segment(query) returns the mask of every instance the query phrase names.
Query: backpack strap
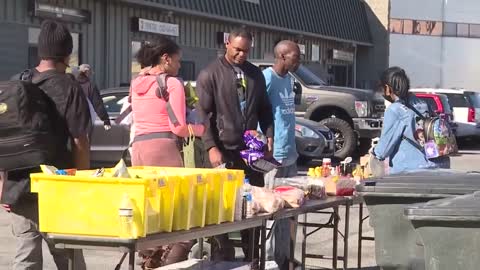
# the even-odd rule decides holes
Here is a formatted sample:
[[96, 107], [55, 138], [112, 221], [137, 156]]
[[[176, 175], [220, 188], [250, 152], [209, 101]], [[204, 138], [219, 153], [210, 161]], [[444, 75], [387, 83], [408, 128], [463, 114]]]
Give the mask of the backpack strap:
[[404, 106], [405, 104], [405, 106], [413, 111], [418, 116], [423, 120], [424, 120], [427, 118], [422, 114], [413, 106], [407, 102], [405, 102]]
[[177, 118], [169, 101], [169, 94], [166, 82], [169, 76], [165, 73], [162, 73], [156, 77], [157, 82], [158, 86], [156, 93], [157, 97], [166, 101], [166, 107], [168, 116], [170, 120], [174, 126], [178, 126], [180, 124]]
[[130, 85], [129, 92], [129, 94], [127, 100], [127, 101], [130, 105], [123, 111], [120, 114], [115, 120], [114, 122], [118, 125], [120, 125], [123, 120], [131, 113], [132, 113], [131, 98], [132, 89]]
[[19, 74], [19, 78], [17, 79], [24, 81], [32, 81], [34, 73], [33, 70], [29, 69], [25, 70]]
[[[157, 97], [166, 101], [166, 107], [168, 116], [170, 120], [175, 126], [179, 125], [179, 123], [178, 118], [177, 118], [169, 101], [169, 95], [166, 83], [168, 76], [166, 73], [162, 73], [156, 77], [158, 87], [155, 93]], [[127, 109], [122, 112], [115, 120], [115, 124], [120, 124], [132, 111], [132, 106], [130, 105]], [[131, 104], [131, 89], [130, 87], [129, 96], [129, 101]]]
[[403, 139], [410, 143], [410, 144], [416, 148], [421, 152], [425, 154], [425, 150], [418, 142], [414, 141], [413, 140], [409, 138], [404, 135], [403, 134], [402, 139]]

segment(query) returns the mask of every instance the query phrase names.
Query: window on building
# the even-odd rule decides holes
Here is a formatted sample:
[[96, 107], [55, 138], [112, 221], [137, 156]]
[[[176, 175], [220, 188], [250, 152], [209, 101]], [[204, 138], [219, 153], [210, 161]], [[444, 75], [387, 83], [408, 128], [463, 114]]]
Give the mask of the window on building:
[[469, 36], [472, 38], [480, 38], [480, 25], [478, 24], [470, 24], [469, 29]]
[[138, 41], [132, 41], [131, 46], [132, 46], [131, 51], [131, 74], [132, 78], [136, 77], [140, 72], [141, 68], [140, 64], [138, 63], [136, 59], [136, 55], [140, 49], [141, 48], [142, 42]]
[[403, 27], [403, 33], [406, 34], [413, 34], [413, 29], [414, 27], [413, 20], [404, 20], [403, 23], [404, 24]]
[[457, 36], [460, 37], [468, 37], [469, 35], [469, 25], [467, 24], [459, 24], [461, 23], [457, 24]]
[[393, 33], [403, 34], [403, 29], [404, 25], [403, 24], [403, 20], [399, 19], [391, 19], [390, 22], [390, 32]]
[[425, 27], [426, 33], [427, 35], [436, 36], [441, 36], [443, 32], [443, 23], [439, 21], [425, 21]]
[[457, 35], [457, 24], [455, 23], [443, 23], [443, 35], [445, 36], [452, 37], [456, 37]]

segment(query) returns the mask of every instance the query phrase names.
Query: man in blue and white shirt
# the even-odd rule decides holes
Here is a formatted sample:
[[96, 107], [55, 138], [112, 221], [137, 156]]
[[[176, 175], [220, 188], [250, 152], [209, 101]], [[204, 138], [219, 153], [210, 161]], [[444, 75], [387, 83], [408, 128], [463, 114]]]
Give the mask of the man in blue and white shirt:
[[[263, 71], [264, 76], [266, 81], [267, 91], [270, 101], [274, 118], [274, 139], [273, 156], [278, 162], [282, 164], [277, 173], [276, 177], [292, 177], [297, 175], [297, 168], [296, 163], [298, 156], [296, 149], [295, 138], [295, 105], [294, 101], [295, 95], [293, 91], [293, 79], [289, 74], [297, 69], [300, 64], [300, 50], [296, 42], [285, 40], [279, 42], [275, 47], [274, 51], [275, 57], [275, 62], [273, 66]], [[273, 257], [281, 270], [288, 268], [289, 245], [284, 243], [290, 243], [290, 231], [288, 219], [278, 220], [273, 228], [274, 233], [267, 246], [267, 257]], [[275, 245], [276, 241], [280, 245]]]
[[273, 66], [264, 70], [263, 73], [266, 81], [267, 91], [270, 101], [274, 118], [274, 148], [273, 155], [276, 160], [282, 164], [279, 170], [277, 177], [289, 177], [297, 175], [296, 161], [298, 157], [295, 142], [295, 106], [294, 102], [295, 94], [293, 91], [293, 79], [288, 72], [296, 70], [300, 63], [300, 51], [297, 44], [292, 41], [285, 40], [279, 42], [275, 48], [275, 55], [276, 59]]

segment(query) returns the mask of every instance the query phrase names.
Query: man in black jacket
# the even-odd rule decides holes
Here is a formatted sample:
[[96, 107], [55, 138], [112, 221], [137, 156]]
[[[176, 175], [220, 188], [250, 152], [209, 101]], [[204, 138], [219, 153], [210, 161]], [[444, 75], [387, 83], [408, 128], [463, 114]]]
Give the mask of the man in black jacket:
[[[38, 42], [38, 47], [40, 62], [38, 66], [32, 70], [32, 82], [38, 85], [54, 103], [59, 117], [55, 121], [55, 128], [57, 132], [58, 149], [55, 153], [55, 162], [51, 164], [59, 168], [67, 168], [88, 169], [90, 165], [89, 143], [87, 135], [90, 124], [90, 115], [85, 97], [81, 91], [81, 86], [72, 77], [65, 74], [73, 47], [72, 37], [67, 27], [62, 24], [46, 19], [42, 24]], [[62, 249], [57, 249], [51, 241], [47, 241], [46, 236], [39, 231], [38, 197], [36, 193], [29, 193], [29, 174], [37, 170], [18, 169], [0, 176], [0, 183], [4, 180], [3, 192], [1, 202], [10, 213], [13, 234], [17, 242], [16, 253], [12, 269], [43, 270], [42, 240], [46, 241], [58, 269], [68, 269], [68, 253]], [[86, 269], [82, 253], [79, 251], [74, 253], [75, 259], [75, 269]], [[26, 187], [19, 191], [16, 183], [26, 183]]]
[[[260, 69], [246, 60], [251, 47], [252, 35], [244, 29], [236, 29], [230, 33], [226, 47], [226, 54], [213, 61], [208, 67], [201, 71], [197, 79], [196, 89], [199, 99], [199, 111], [210, 118], [207, 122], [205, 134], [202, 139], [209, 157], [210, 164], [214, 167], [226, 163], [228, 168], [242, 169], [253, 186], [264, 186], [263, 175], [250, 169], [240, 156], [240, 151], [246, 148], [243, 138], [245, 130], [256, 130], [259, 124], [262, 131], [268, 138], [268, 155], [273, 151], [273, 118], [271, 105], [266, 90], [265, 79]], [[248, 243], [248, 232], [242, 232], [242, 243]], [[247, 259], [251, 259], [248, 250], [244, 249]]]

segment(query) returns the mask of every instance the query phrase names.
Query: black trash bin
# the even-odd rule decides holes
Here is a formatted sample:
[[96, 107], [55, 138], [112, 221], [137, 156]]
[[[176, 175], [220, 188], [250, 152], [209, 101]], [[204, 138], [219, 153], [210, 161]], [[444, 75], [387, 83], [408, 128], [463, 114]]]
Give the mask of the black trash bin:
[[480, 258], [479, 254], [480, 246], [480, 191], [473, 194], [460, 196], [427, 202], [427, 203], [410, 206], [405, 209], [405, 215], [412, 223], [421, 238], [424, 245], [425, 253], [425, 265], [427, 270], [476, 270], [480, 269]]
[[480, 190], [480, 173], [466, 173], [449, 170], [427, 170], [387, 176], [380, 179], [373, 179], [357, 186], [357, 192], [362, 195], [370, 214], [370, 223], [374, 230], [375, 239], [376, 259], [377, 264], [385, 270], [419, 270], [425, 268], [423, 246], [412, 224], [404, 215], [404, 208], [409, 205], [417, 203], [427, 202], [431, 200], [471, 193]]

